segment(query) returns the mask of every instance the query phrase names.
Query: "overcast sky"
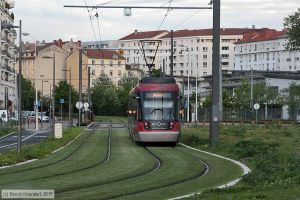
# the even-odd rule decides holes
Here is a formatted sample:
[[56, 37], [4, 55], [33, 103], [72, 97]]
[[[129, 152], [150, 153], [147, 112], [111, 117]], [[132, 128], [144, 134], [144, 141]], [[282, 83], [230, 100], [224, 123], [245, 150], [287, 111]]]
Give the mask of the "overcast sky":
[[[132, 17], [125, 17], [123, 9], [106, 9], [90, 10], [90, 15], [94, 16], [98, 13], [100, 31], [100, 35], [99, 33], [97, 17], [93, 17], [92, 21], [95, 32], [94, 35], [87, 9], [64, 8], [63, 5], [85, 5], [84, 0], [15, 0], [15, 8], [12, 10], [16, 16], [15, 25], [21, 18], [23, 25], [23, 32], [28, 32], [38, 40], [52, 41], [55, 39], [71, 40], [69, 39], [86, 41], [99, 40], [100, 36], [102, 40], [118, 39], [131, 33], [136, 29], [141, 31], [154, 30], [158, 29], [166, 13], [166, 10], [152, 10], [132, 9]], [[300, 0], [221, 0], [221, 27], [250, 27], [255, 24], [257, 28], [267, 27], [279, 30], [283, 28], [283, 18], [297, 11], [300, 6]], [[168, 14], [160, 29], [168, 30], [210, 28], [212, 27], [212, 10], [172, 10]], [[128, 6], [132, 5], [147, 6], [168, 6], [169, 0], [114, 0], [114, 2], [108, 5]], [[207, 6], [210, 0], [173, 0], [170, 6]], [[86, 0], [88, 5], [98, 5], [112, 0]], [[30, 39], [23, 38], [25, 41]]]

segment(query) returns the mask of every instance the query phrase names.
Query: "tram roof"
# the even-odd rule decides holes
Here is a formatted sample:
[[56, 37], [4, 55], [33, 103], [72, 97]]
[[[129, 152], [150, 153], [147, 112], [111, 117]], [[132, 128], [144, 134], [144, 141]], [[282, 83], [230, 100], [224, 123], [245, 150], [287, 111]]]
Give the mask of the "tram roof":
[[170, 77], [145, 77], [141, 79], [140, 82], [141, 83], [159, 83], [163, 84], [166, 83], [164, 84], [176, 83], [176, 80], [174, 78]]

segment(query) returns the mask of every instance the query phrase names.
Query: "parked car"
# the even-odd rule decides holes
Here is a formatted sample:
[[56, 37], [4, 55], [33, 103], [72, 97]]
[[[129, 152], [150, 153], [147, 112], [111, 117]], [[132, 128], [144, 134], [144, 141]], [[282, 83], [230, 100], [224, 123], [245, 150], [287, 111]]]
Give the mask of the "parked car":
[[38, 121], [41, 122], [49, 122], [50, 118], [49, 117], [44, 114], [46, 113], [38, 113]]

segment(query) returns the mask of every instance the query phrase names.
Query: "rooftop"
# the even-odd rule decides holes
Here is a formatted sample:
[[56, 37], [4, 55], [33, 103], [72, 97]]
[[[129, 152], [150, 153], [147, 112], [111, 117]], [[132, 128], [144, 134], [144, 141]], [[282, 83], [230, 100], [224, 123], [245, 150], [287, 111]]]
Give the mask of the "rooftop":
[[136, 30], [136, 31], [118, 40], [125, 40], [142, 39], [150, 39], [154, 37], [158, 36], [164, 33], [168, 33], [168, 31], [164, 30], [152, 31], [140, 32]]
[[125, 60], [125, 58], [119, 54], [117, 53], [119, 52], [108, 50], [100, 50], [88, 49], [83, 51], [85, 55], [89, 58], [96, 59], [108, 59], [121, 60]]
[[240, 44], [247, 43], [258, 42], [262, 41], [275, 40], [279, 38], [284, 36], [286, 32], [285, 30], [281, 31], [273, 30], [275, 29], [264, 29], [260, 31], [254, 31], [246, 33], [244, 35], [243, 39], [236, 42], [235, 44]]

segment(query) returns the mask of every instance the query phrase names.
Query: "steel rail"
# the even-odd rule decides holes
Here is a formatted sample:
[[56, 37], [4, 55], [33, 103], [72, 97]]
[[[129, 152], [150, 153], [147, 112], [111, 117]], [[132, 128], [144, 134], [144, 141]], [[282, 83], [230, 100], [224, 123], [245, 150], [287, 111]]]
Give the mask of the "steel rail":
[[96, 182], [90, 183], [83, 185], [67, 188], [69, 189], [56, 190], [56, 194], [61, 194], [66, 192], [70, 192], [82, 189], [98, 186], [101, 186], [113, 183], [115, 183], [127, 180], [133, 179], [138, 177], [143, 176], [149, 173], [151, 173], [160, 169], [163, 164], [162, 160], [155, 154], [150, 150], [147, 147], [143, 146], [144, 149], [155, 158], [156, 162], [156, 163], [152, 168], [145, 172], [127, 177], [115, 180], [109, 181], [101, 181], [98, 183]]
[[[30, 167], [32, 168], [18, 170], [10, 172], [1, 173], [0, 176], [3, 175], [11, 174], [20, 172], [29, 171], [36, 169], [42, 168], [44, 167], [51, 166], [64, 161], [68, 159], [70, 157], [75, 153], [75, 154], [80, 151], [87, 142], [88, 139], [89, 141], [89, 138], [93, 135], [96, 128], [96, 126], [89, 134], [79, 146], [68, 155], [65, 157], [57, 161], [52, 162], [47, 164], [40, 165], [35, 167]], [[74, 139], [73, 142], [75, 141]], [[1, 183], [0, 185], [2, 185]]]
[[[44, 179], [49, 178], [55, 177], [63, 175], [65, 175], [81, 171], [93, 168], [103, 164], [109, 161], [111, 156], [111, 130], [109, 130], [108, 141], [107, 151], [106, 156], [103, 160], [92, 165], [78, 169], [66, 172], [52, 175], [40, 177], [32, 179], [25, 180], [19, 181], [17, 182], [20, 183], [28, 181], [32, 181]], [[8, 184], [12, 184], [10, 183], [5, 183]], [[98, 126], [94, 129], [95, 130]], [[87, 142], [86, 140], [85, 144]], [[1, 183], [0, 185], [2, 185]]]
[[168, 183], [162, 186], [158, 186], [151, 188], [140, 190], [135, 192], [131, 192], [115, 195], [108, 198], [104, 198], [105, 200], [108, 199], [115, 199], [117, 198], [129, 196], [151, 191], [158, 189], [164, 188], [172, 186], [183, 183], [197, 179], [203, 176], [209, 172], [210, 168], [208, 164], [208, 163], [189, 153], [182, 151], [175, 147], [172, 147], [175, 149], [179, 151], [189, 155], [197, 159], [200, 163], [204, 164], [204, 169], [195, 175], [195, 176], [180, 180], [177, 181], [173, 183], [169, 184]]

